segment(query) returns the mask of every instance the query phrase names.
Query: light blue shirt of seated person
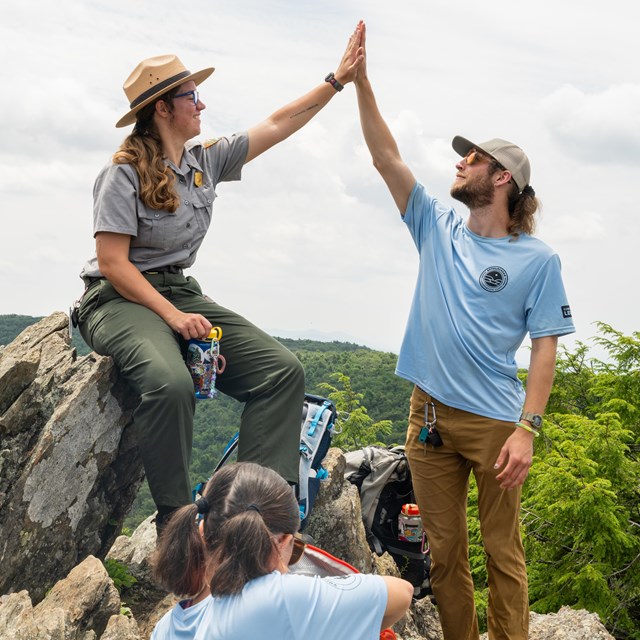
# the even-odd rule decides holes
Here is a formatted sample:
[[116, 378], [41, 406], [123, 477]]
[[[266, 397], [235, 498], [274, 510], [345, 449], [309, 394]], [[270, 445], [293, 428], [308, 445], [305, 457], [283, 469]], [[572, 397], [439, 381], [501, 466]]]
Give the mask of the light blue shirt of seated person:
[[526, 234], [496, 238], [481, 237], [470, 231], [465, 222], [454, 210], [429, 195], [418, 182], [413, 189], [403, 218], [414, 240], [420, 256], [420, 267], [413, 300], [396, 370], [397, 375], [409, 380], [446, 405], [493, 419], [514, 422], [519, 419], [524, 399], [523, 387], [517, 376], [516, 353], [528, 333], [531, 338], [566, 335], [575, 331], [561, 275], [560, 260], [550, 247], [538, 239]]
[[265, 640], [379, 640], [381, 623], [387, 603], [387, 588], [381, 576], [358, 574], [328, 578], [311, 577], [300, 575], [274, 573], [249, 581], [239, 595], [212, 598], [208, 597], [201, 602], [185, 609], [180, 602], [159, 621], [150, 640], [244, 640], [258, 638]]

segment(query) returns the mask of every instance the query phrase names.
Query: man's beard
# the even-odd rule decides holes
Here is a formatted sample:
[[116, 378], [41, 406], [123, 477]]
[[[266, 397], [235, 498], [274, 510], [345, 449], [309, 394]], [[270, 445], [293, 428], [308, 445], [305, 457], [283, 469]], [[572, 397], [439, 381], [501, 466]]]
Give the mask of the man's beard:
[[493, 184], [491, 176], [490, 175], [479, 176], [472, 180], [466, 180], [454, 183], [451, 188], [450, 195], [464, 204], [471, 209], [476, 209], [490, 205], [493, 201], [495, 188]]

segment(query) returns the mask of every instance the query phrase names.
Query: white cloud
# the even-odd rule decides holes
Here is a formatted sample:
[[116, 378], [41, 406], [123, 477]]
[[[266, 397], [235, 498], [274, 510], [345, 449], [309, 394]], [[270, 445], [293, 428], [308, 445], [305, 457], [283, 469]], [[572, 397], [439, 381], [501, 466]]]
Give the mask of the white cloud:
[[590, 93], [570, 85], [562, 87], [541, 102], [541, 111], [553, 138], [564, 151], [583, 162], [592, 163], [608, 162], [624, 164], [629, 163], [640, 164], [640, 84], [623, 84], [610, 87], [598, 93]]
[[562, 243], [573, 244], [581, 246], [585, 241], [591, 241], [600, 239], [606, 236], [607, 229], [602, 215], [593, 211], [578, 212], [574, 215], [560, 215], [545, 222], [545, 233], [556, 243]]

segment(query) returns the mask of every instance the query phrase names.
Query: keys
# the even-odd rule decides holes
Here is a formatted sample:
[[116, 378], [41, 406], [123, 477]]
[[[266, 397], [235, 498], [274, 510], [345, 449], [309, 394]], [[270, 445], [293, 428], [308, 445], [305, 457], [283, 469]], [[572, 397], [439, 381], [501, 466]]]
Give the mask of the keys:
[[[418, 440], [423, 443], [429, 443], [436, 447], [443, 446], [443, 441], [435, 426], [437, 419], [435, 405], [433, 402], [425, 402], [425, 426], [421, 428]], [[430, 421], [430, 413], [431, 413], [433, 417]]]

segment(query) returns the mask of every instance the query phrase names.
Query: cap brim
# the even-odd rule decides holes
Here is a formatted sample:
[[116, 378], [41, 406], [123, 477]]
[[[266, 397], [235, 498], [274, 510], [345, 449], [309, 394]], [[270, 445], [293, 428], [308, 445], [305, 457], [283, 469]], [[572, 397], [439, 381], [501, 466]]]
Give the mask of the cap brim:
[[189, 81], [194, 81], [197, 86], [210, 76], [216, 69], [212, 67], [201, 70], [177, 81], [137, 105], [118, 121], [114, 127], [121, 128], [134, 123], [136, 119], [136, 114], [143, 108], [155, 100], [161, 95], [182, 84]]
[[452, 147], [461, 157], [465, 157], [471, 149], [479, 149], [480, 146], [461, 136], [455, 136], [452, 141]]

